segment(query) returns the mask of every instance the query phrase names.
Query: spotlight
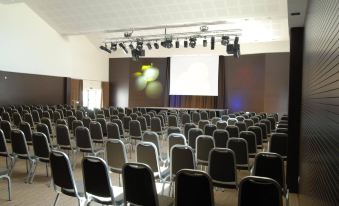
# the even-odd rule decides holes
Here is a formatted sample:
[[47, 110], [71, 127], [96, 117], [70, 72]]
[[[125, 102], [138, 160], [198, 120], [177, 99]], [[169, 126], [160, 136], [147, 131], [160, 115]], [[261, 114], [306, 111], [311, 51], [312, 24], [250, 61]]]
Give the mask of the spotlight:
[[139, 40], [137, 40], [137, 44], [136, 49], [140, 51], [143, 49], [143, 42]]
[[188, 41], [186, 39], [184, 42], [184, 48], [187, 48], [188, 46]]
[[146, 45], [149, 50], [153, 49], [152, 48], [151, 42], [150, 44], [149, 41]]
[[196, 38], [192, 37], [189, 39], [189, 45], [191, 48], [195, 48], [196, 44]]
[[235, 37], [234, 43], [233, 54], [235, 58], [239, 58], [240, 56], [240, 50], [239, 37]]
[[128, 51], [125, 45], [123, 44], [125, 43], [119, 43], [119, 48], [120, 46], [121, 50], [122, 48], [126, 55], [127, 53], [128, 55]]
[[214, 50], [215, 44], [215, 38], [213, 35], [211, 38], [211, 50]]
[[239, 38], [240, 37], [236, 36], [234, 42], [235, 45], [238, 44], [239, 40]]
[[156, 41], [154, 44], [154, 48], [157, 49], [159, 49], [159, 45]]
[[129, 45], [129, 47], [132, 51], [134, 48], [134, 47], [132, 43], [132, 41]]
[[229, 36], [222, 36], [221, 40], [221, 44], [225, 46], [229, 43]]
[[102, 44], [99, 48], [103, 50], [104, 51], [109, 52], [107, 53], [111, 53], [111, 51], [112, 50], [108, 49], [106, 42], [104, 47]]
[[203, 41], [203, 47], [207, 47], [207, 40], [205, 38]]
[[111, 45], [110, 50], [115, 51], [117, 50], [117, 44], [115, 43], [111, 43]]
[[175, 42], [176, 48], [179, 48], [180, 44], [179, 40], [178, 40]]
[[161, 46], [165, 47], [163, 48], [168, 48], [168, 49], [173, 47], [172, 39], [164, 39], [166, 40], [161, 42]]
[[145, 50], [141, 49], [143, 50], [133, 49], [132, 52], [132, 57], [133, 61], [138, 61], [140, 56], [145, 56]]
[[226, 48], [227, 54], [233, 54], [234, 46], [233, 44], [227, 44]]

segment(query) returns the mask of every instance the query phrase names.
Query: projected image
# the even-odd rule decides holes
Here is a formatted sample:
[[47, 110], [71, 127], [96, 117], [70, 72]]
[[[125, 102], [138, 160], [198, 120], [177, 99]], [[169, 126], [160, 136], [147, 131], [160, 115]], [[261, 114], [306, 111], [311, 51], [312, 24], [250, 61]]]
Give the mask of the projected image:
[[139, 91], [145, 91], [146, 96], [155, 99], [160, 97], [162, 93], [163, 89], [162, 84], [157, 80], [159, 76], [159, 69], [154, 66], [152, 64], [148, 65], [142, 65], [141, 67], [141, 71], [139, 72], [135, 72], [134, 75], [136, 77], [135, 82], [136, 89]]

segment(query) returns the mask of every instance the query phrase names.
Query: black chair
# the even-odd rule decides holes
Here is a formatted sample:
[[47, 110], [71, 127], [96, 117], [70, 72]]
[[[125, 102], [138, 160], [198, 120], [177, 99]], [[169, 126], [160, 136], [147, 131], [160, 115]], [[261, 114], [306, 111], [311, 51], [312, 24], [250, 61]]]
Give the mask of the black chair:
[[206, 111], [202, 111], [200, 112], [201, 120], [208, 120], [209, 119], [208, 114]]
[[236, 158], [236, 163], [237, 169], [242, 170], [250, 170], [251, 167], [249, 161], [248, 149], [247, 142], [245, 139], [241, 138], [229, 138], [227, 144], [227, 148], [228, 148], [234, 151]]
[[231, 149], [223, 148], [215, 148], [210, 151], [209, 156], [208, 173], [210, 176], [212, 180], [213, 186], [221, 188], [233, 188], [237, 189], [238, 186], [237, 181], [237, 174], [236, 163], [235, 154]]
[[105, 161], [101, 158], [95, 157], [85, 156], [82, 161], [82, 168], [84, 188], [85, 196], [87, 200], [87, 206], [93, 201], [101, 204], [114, 205], [120, 205], [123, 201], [123, 187], [117, 187], [112, 185], [108, 167]]
[[104, 142], [104, 138], [102, 128], [100, 123], [96, 121], [91, 121], [89, 125], [89, 129], [91, 137], [94, 143], [98, 143], [103, 144]]
[[214, 195], [212, 181], [208, 174], [204, 172], [196, 170], [182, 169], [176, 174], [175, 187], [175, 205], [178, 206], [197, 205], [210, 206], [214, 206]]
[[235, 127], [236, 125], [239, 129], [239, 132], [246, 131], [247, 129], [246, 124], [243, 122], [238, 121], [238, 122], [235, 123]]
[[18, 159], [22, 159], [26, 160], [30, 164], [26, 164], [27, 176], [25, 179], [25, 183], [31, 183], [33, 176], [34, 170], [37, 160], [37, 158], [33, 155], [29, 153], [28, 147], [24, 133], [20, 130], [15, 129], [11, 131], [12, 153], [13, 158], [13, 164], [12, 169], [14, 169], [15, 164]]
[[208, 135], [199, 135], [196, 139], [196, 148], [195, 146], [196, 152], [196, 156], [197, 164], [203, 166], [201, 167], [206, 166], [208, 165], [208, 161], [209, 153], [215, 146], [215, 143], [213, 137]]
[[181, 119], [181, 125], [183, 125], [183, 126], [187, 123], [191, 123], [191, 118], [189, 114], [187, 113], [183, 113]]
[[84, 126], [82, 121], [80, 120], [74, 120], [72, 123], [72, 128], [74, 133], [76, 129], [76, 128], [80, 126]]
[[62, 124], [58, 124], [60, 125], [56, 125], [56, 137], [58, 148], [69, 152], [72, 152], [72, 160], [73, 166], [75, 166], [75, 162], [76, 148], [75, 142], [71, 140], [69, 131], [67, 126]]
[[84, 115], [82, 111], [78, 110], [75, 112], [75, 115], [77, 119], [82, 121], [84, 117]]
[[136, 120], [140, 122], [141, 131], [144, 132], [147, 130], [147, 122], [145, 117], [143, 116], [138, 116]]
[[12, 114], [13, 119], [13, 123], [18, 129], [19, 127], [19, 126], [22, 120], [21, 116], [19, 112], [15, 112]]
[[94, 148], [92, 139], [89, 131], [88, 128], [87, 128], [83, 126], [80, 126], [76, 128], [75, 133], [76, 147], [77, 145], [78, 150], [84, 154], [84, 153], [96, 156], [103, 152], [103, 150], [99, 148]]
[[50, 162], [49, 159], [49, 155], [51, 150], [50, 147], [48, 140], [45, 134], [41, 132], [34, 132], [32, 136], [33, 146], [34, 154], [37, 159], [37, 162], [33, 171], [31, 182], [33, 182], [34, 177], [35, 173], [35, 169], [37, 167], [37, 163], [39, 162], [45, 163], [46, 169], [46, 173], [48, 177], [48, 167]]
[[248, 151], [249, 157], [255, 157], [255, 156], [257, 153], [257, 145], [256, 134], [254, 132], [250, 131], [244, 131], [240, 132], [240, 133], [239, 137], [245, 139], [247, 142], [248, 147]]
[[32, 132], [30, 124], [26, 122], [22, 121], [20, 124], [19, 129], [24, 133], [26, 140], [26, 141], [28, 145], [32, 145]]
[[3, 112], [1, 115], [2, 120], [4, 120], [10, 122], [11, 122], [10, 114], [7, 112]]
[[57, 151], [53, 150], [50, 154], [50, 161], [52, 177], [53, 179], [54, 189], [57, 193], [55, 200], [53, 205], [56, 206], [60, 195], [61, 193], [72, 197], [76, 197], [78, 199], [78, 203], [79, 205], [83, 205], [86, 201], [83, 189], [83, 184], [79, 183], [76, 183], [74, 177], [72, 170], [70, 161], [67, 155], [61, 151]]
[[196, 125], [193, 123], [186, 123], [184, 126], [184, 135], [187, 140], [189, 135], [188, 134], [190, 129], [192, 128], [196, 128]]
[[194, 128], [196, 127], [192, 128], [188, 131], [188, 145], [194, 149], [196, 148], [196, 140], [198, 136], [203, 135], [203, 130], [198, 128]]
[[214, 119], [212, 118], [216, 117], [216, 111], [212, 110], [208, 112], [209, 119]]
[[0, 123], [0, 128], [3, 132], [7, 143], [11, 142], [11, 130], [12, 130], [10, 122], [6, 120], [1, 120]]
[[261, 177], [253, 176], [249, 176], [242, 179], [239, 185], [238, 202], [238, 206], [250, 206], [254, 205], [267, 206], [283, 206], [282, 195], [282, 191], [280, 185], [274, 180], [270, 178]]
[[102, 118], [97, 118], [96, 121], [100, 123], [102, 131], [103, 136], [106, 137], [107, 137], [107, 126], [106, 119]]
[[192, 112], [191, 114], [192, 118], [192, 122], [197, 125], [198, 125], [198, 124], [201, 119], [200, 113], [196, 112]]
[[208, 124], [204, 126], [204, 134], [206, 135], [213, 136], [213, 132], [217, 129], [217, 126], [213, 124]]
[[226, 131], [228, 131], [229, 135], [231, 138], [235, 137], [235, 138], [239, 137], [239, 128], [237, 126], [233, 125], [229, 125], [226, 127]]
[[276, 153], [282, 156], [282, 157], [285, 161], [287, 159], [288, 149], [288, 135], [284, 133], [273, 133], [271, 136], [270, 143], [269, 141], [268, 151], [271, 152]]
[[261, 127], [257, 126], [250, 126], [249, 128], [248, 126], [248, 131], [251, 131], [255, 133], [256, 137], [257, 148], [259, 149], [263, 149], [263, 140], [262, 135], [263, 137]]
[[35, 126], [32, 115], [29, 113], [27, 113], [23, 115], [23, 121], [27, 122], [30, 126], [31, 127], [33, 128]]
[[75, 122], [76, 118], [75, 116], [67, 116], [67, 125], [71, 132], [74, 133], [73, 122], [74, 120]]
[[123, 168], [122, 172], [124, 193], [124, 205], [127, 205], [128, 202], [134, 205], [161, 206], [168, 206], [173, 205], [173, 199], [162, 195], [157, 195], [157, 191], [155, 182], [152, 170], [148, 165], [140, 163], [126, 163]]
[[124, 116], [122, 120], [123, 125], [124, 127], [124, 129], [128, 134], [129, 132], [130, 121], [132, 120], [130, 116]]
[[82, 120], [85, 127], [89, 128], [90, 124], [91, 120], [92, 121], [90, 117], [83, 117], [83, 119]]
[[271, 122], [270, 121], [266, 119], [262, 119], [260, 122], [260, 123], [264, 123], [266, 125], [267, 135], [270, 136], [272, 131], [271, 130]]
[[227, 122], [225, 121], [219, 121], [216, 123], [217, 129], [221, 129], [226, 130], [227, 124]]
[[229, 135], [228, 131], [221, 129], [216, 129], [213, 133], [214, 143], [215, 141], [215, 147], [222, 148], [226, 148], [228, 139], [229, 139]]
[[178, 127], [178, 125], [177, 116], [175, 115], [169, 115], [168, 118], [168, 127]]
[[[11, 156], [7, 147], [5, 136], [2, 130], [0, 128], [0, 157], [5, 157], [6, 165], [7, 168], [9, 172], [10, 175], [11, 173], [11, 171], [13, 162], [13, 158], [12, 154]], [[8, 159], [10, 159], [10, 162], [8, 162]]]
[[268, 139], [267, 128], [265, 123], [259, 122], [260, 123], [256, 123], [255, 126], [257, 126], [261, 128], [262, 134], [262, 139], [263, 143], [267, 143]]
[[38, 111], [36, 110], [32, 110], [32, 116], [34, 123], [40, 123], [40, 117], [41, 117]]

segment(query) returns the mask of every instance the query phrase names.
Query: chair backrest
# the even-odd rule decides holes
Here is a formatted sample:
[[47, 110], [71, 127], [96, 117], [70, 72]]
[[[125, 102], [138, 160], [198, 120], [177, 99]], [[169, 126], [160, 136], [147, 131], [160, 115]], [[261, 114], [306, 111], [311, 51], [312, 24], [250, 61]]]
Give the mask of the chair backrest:
[[170, 175], [171, 179], [173, 179], [177, 173], [179, 171], [182, 169], [196, 169], [196, 163], [194, 154], [193, 150], [190, 146], [184, 145], [175, 145], [171, 148], [170, 153]]
[[41, 118], [46, 118], [50, 119], [51, 117], [49, 112], [47, 111], [43, 111], [42, 114]]
[[58, 119], [62, 119], [61, 115], [58, 111], [54, 111], [53, 114], [53, 119], [55, 123]]
[[228, 125], [226, 128], [226, 129], [228, 132], [231, 138], [232, 137], [239, 137], [239, 128], [237, 126], [233, 125]]
[[245, 118], [242, 116], [237, 116], [236, 118], [238, 122], [243, 122]]
[[100, 123], [102, 130], [103, 136], [107, 136], [107, 126], [106, 119], [102, 118], [97, 118], [96, 121]]
[[214, 195], [212, 183], [211, 179], [207, 173], [201, 171], [195, 170], [183, 169], [178, 172], [176, 176], [175, 187], [175, 205], [178, 206], [195, 205], [214, 206]]
[[122, 120], [124, 128], [124, 129], [128, 131], [129, 129], [131, 119], [132, 120], [130, 116], [124, 116]]
[[32, 110], [32, 116], [33, 120], [35, 123], [39, 123], [40, 121], [40, 115], [38, 111], [36, 110]]
[[254, 125], [254, 123], [252, 119], [245, 119], [244, 122], [246, 124], [246, 128], [247, 128]]
[[103, 140], [103, 134], [102, 130], [101, 125], [99, 122], [95, 121], [91, 121], [89, 127], [90, 134], [93, 140]]
[[20, 123], [22, 120], [21, 116], [19, 112], [15, 112], [12, 114], [13, 120], [13, 122], [15, 126], [19, 127]]
[[6, 120], [1, 120], [0, 123], [0, 129], [2, 129], [4, 133], [4, 135], [7, 141], [10, 141], [11, 139], [11, 130], [12, 130], [10, 122]]
[[146, 120], [146, 123], [147, 127], [150, 127], [151, 123], [151, 116], [148, 114], [143, 114], [143, 118], [144, 116]]
[[151, 142], [147, 142], [141, 141], [143, 142], [139, 142], [136, 146], [136, 150], [137, 162], [146, 164], [151, 168], [153, 172], [160, 172], [159, 168], [158, 159], [158, 152], [157, 148], [155, 144]]
[[11, 122], [10, 114], [7, 112], [2, 112], [1, 116], [2, 120], [5, 120]]
[[77, 119], [76, 118], [75, 116], [67, 116], [67, 122], [68, 128], [72, 131], [74, 131], [73, 125], [73, 121]]
[[130, 123], [129, 128], [129, 133], [131, 137], [140, 137], [140, 139], [142, 134], [140, 122], [137, 120], [130, 120], [129, 125]]
[[115, 139], [108, 139], [105, 143], [105, 158], [109, 167], [112, 172], [121, 173], [123, 165], [128, 162], [125, 145], [124, 144], [121, 140]]
[[25, 157], [29, 156], [29, 152], [25, 136], [23, 132], [20, 130], [15, 129], [11, 130], [11, 135], [12, 149], [12, 153], [13, 153], [20, 156], [25, 156]]
[[90, 124], [91, 120], [92, 121], [90, 117], [83, 117], [83, 119], [82, 120], [85, 127], [89, 128]]
[[261, 177], [253, 176], [249, 176], [242, 179], [239, 185], [238, 202], [238, 206], [258, 205], [263, 206], [283, 206], [282, 197], [282, 191], [280, 185], [274, 180], [270, 178]]
[[138, 116], [136, 113], [131, 113], [130, 116], [132, 120], [136, 120]]
[[252, 175], [257, 176], [259, 176], [271, 178], [278, 182], [282, 188], [286, 188], [284, 167], [284, 163], [282, 158], [280, 154], [268, 152], [261, 152], [256, 155], [253, 167], [252, 174]]
[[192, 112], [191, 114], [192, 118], [192, 122], [197, 125], [198, 125], [198, 124], [201, 119], [200, 113], [195, 111], [196, 112]]
[[271, 122], [270, 121], [266, 119], [262, 119], [260, 122], [265, 124], [266, 125], [267, 133], [267, 134], [271, 134]]
[[52, 150], [50, 154], [50, 164], [53, 181], [53, 184], [61, 188], [61, 191], [65, 191], [62, 189], [66, 189], [68, 195], [79, 197], [78, 189], [76, 186], [72, 170], [70, 161], [68, 157], [65, 153], [60, 151]]
[[266, 118], [268, 119], [266, 120], [269, 120], [271, 124], [271, 130], [275, 130], [276, 126], [276, 121], [274, 117], [270, 116]]
[[191, 123], [191, 118], [189, 114], [187, 113], [183, 113], [181, 119], [181, 124], [184, 125], [187, 123]]
[[66, 120], [64, 119], [57, 119], [56, 122], [57, 126], [59, 124], [66, 125], [67, 126], [68, 125]]
[[243, 169], [241, 168], [247, 168], [248, 170], [249, 159], [247, 142], [245, 139], [241, 138], [229, 138], [227, 144], [227, 148], [233, 150], [236, 156], [236, 160], [237, 168]]
[[51, 144], [50, 134], [49, 129], [47, 125], [43, 123], [39, 123], [36, 125], [36, 129], [38, 133], [39, 132], [43, 133], [46, 137], [49, 144]]
[[207, 124], [206, 126], [205, 124], [204, 131], [205, 136], [206, 135], [213, 136], [213, 132], [217, 129], [216, 125], [212, 124]]
[[123, 113], [118, 113], [118, 116], [121, 121], [123, 121], [123, 119], [126, 115]]
[[27, 142], [32, 142], [32, 132], [30, 124], [28, 122], [22, 121], [20, 124], [19, 128], [24, 134]]
[[263, 141], [267, 141], [267, 128], [265, 123], [264, 123], [258, 122], [260, 123], [256, 123], [255, 126], [257, 126], [261, 128], [262, 134], [262, 139]]
[[118, 124], [112, 122], [108, 122], [107, 125], [107, 138], [110, 139], [120, 139], [121, 137]]
[[236, 122], [235, 125], [236, 126], [239, 128], [239, 132], [244, 131], [248, 130], [247, 129], [246, 124], [243, 122]]
[[182, 134], [177, 133], [173, 133], [169, 135], [168, 136], [168, 154], [170, 154], [171, 148], [175, 145], [186, 145], [186, 139], [184, 135]]
[[147, 130], [147, 125], [146, 118], [143, 116], [139, 116], [135, 119], [140, 122], [141, 131], [143, 132]]
[[209, 119], [208, 114], [206, 111], [202, 111], [200, 112], [201, 120], [208, 120]]
[[251, 126], [246, 130], [254, 132], [256, 136], [256, 138], [257, 146], [261, 148], [263, 147], [263, 140], [262, 135], [263, 137], [261, 127], [257, 126]]
[[203, 130], [199, 128], [191, 128], [188, 132], [188, 145], [194, 149], [195, 149], [196, 145], [196, 140], [198, 136], [203, 135]]
[[149, 142], [153, 143], [156, 147], [158, 152], [160, 152], [159, 140], [159, 136], [156, 132], [150, 131], [146, 131], [142, 136], [142, 141], [147, 142]]
[[271, 152], [279, 154], [285, 159], [287, 158], [288, 150], [288, 135], [284, 133], [274, 133], [271, 135], [271, 139], [269, 143], [269, 152]]
[[35, 156], [39, 158], [40, 160], [49, 162], [49, 160], [50, 146], [47, 138], [45, 134], [41, 132], [34, 132], [32, 136], [33, 147]]
[[254, 116], [249, 119], [253, 120], [254, 125], [255, 124], [259, 122], [259, 118], [256, 116]]
[[217, 122], [222, 121], [221, 118], [217, 117], [213, 117], [211, 120], [211, 123], [215, 125], [217, 125]]
[[221, 118], [223, 121], [226, 121], [230, 118], [229, 115], [222, 115]]
[[240, 133], [239, 137], [245, 139], [247, 142], [248, 148], [248, 152], [250, 156], [254, 156], [257, 152], [257, 147], [256, 134], [254, 132], [250, 131], [244, 131], [240, 132]]
[[225, 121], [219, 121], [216, 123], [217, 129], [221, 129], [226, 130], [227, 124], [227, 122]]
[[196, 125], [193, 123], [186, 123], [184, 126], [184, 134], [186, 138], [187, 140], [188, 138], [188, 133], [191, 128], [196, 128]]
[[236, 163], [235, 154], [231, 149], [225, 148], [215, 148], [210, 151], [209, 156], [208, 173], [210, 176], [212, 180], [214, 186], [224, 188], [237, 188], [237, 174]]
[[127, 203], [131, 203], [136, 205], [159, 206], [159, 202], [155, 185], [154, 175], [151, 169], [148, 165], [140, 163], [127, 163], [123, 166], [122, 175], [123, 179], [124, 199], [124, 205], [127, 205]]
[[157, 132], [161, 132], [162, 130], [161, 121], [159, 117], [152, 117], [151, 120], [151, 126], [150, 124], [151, 128], [151, 131]]
[[92, 140], [89, 130], [89, 129], [83, 126], [80, 126], [76, 128], [75, 133], [76, 146], [78, 147], [80, 151], [88, 152], [88, 150], [89, 150], [93, 151]]
[[27, 122], [30, 126], [31, 127], [35, 126], [34, 125], [34, 122], [31, 114], [29, 113], [28, 113], [24, 114], [23, 118], [24, 116], [23, 121]]
[[181, 133], [181, 129], [178, 127], [168, 127], [167, 132], [167, 134], [168, 136], [173, 133], [179, 133], [180, 134]]
[[227, 125], [236, 125], [234, 124], [238, 121], [237, 120], [236, 118], [229, 118], [227, 121]]
[[108, 167], [105, 161], [99, 157], [85, 156], [82, 161], [82, 170], [84, 187], [84, 191], [87, 198], [88, 196], [93, 200], [100, 203], [103, 198], [109, 198], [109, 200], [106, 199], [105, 202], [110, 202], [116, 206], [113, 191], [113, 187], [111, 183], [111, 179], [109, 173]]
[[229, 135], [228, 131], [221, 129], [216, 129], [215, 131], [214, 129], [213, 136], [215, 144], [215, 147], [222, 148], [226, 148], [228, 139], [229, 139]]
[[41, 122], [42, 124], [46, 124], [48, 128], [50, 134], [52, 134], [52, 130], [53, 132], [52, 128], [52, 124], [51, 120], [45, 117], [43, 117], [42, 119], [41, 117]]
[[120, 136], [123, 137], [124, 135], [124, 129], [122, 121], [119, 119], [114, 119], [113, 118], [112, 123], [116, 123], [118, 125], [119, 129]]
[[3, 156], [7, 156], [9, 155], [7, 147], [6, 140], [5, 136], [2, 130], [0, 128], [0, 156], [5, 155]]
[[212, 136], [206, 135], [199, 135], [196, 140], [196, 157], [197, 161], [207, 165], [208, 163], [208, 159], [209, 153], [215, 146], [214, 140]]
[[177, 116], [175, 115], [169, 115], [168, 118], [168, 126], [171, 127], [178, 127], [178, 125]]
[[82, 111], [81, 110], [77, 110], [75, 113], [75, 115], [77, 119], [82, 121], [84, 117], [84, 115]]
[[200, 120], [198, 123], [198, 128], [202, 129], [203, 131], [204, 129], [204, 127], [209, 124], [210, 124], [209, 120]]
[[73, 131], [75, 131], [77, 127], [82, 126], [84, 126], [82, 121], [80, 120], [73, 120], [72, 125]]
[[60, 146], [65, 146], [70, 147], [71, 145], [71, 143], [69, 131], [67, 126], [62, 124], [58, 124], [57, 126], [56, 124], [56, 134], [57, 144]]
[[216, 117], [216, 111], [212, 110], [211, 109], [208, 113], [209, 119], [214, 119], [212, 118]]

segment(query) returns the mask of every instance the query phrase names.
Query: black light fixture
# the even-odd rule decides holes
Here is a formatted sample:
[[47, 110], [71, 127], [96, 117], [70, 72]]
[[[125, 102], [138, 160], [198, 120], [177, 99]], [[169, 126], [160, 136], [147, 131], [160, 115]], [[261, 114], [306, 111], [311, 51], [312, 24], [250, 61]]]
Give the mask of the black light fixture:
[[153, 49], [152, 48], [152, 46], [150, 42], [149, 41], [146, 45], [149, 50]]
[[235, 58], [239, 58], [240, 56], [240, 50], [239, 37], [236, 36], [234, 42], [233, 55]]
[[188, 46], [188, 41], [186, 39], [184, 42], [184, 48], [187, 48]]
[[143, 49], [143, 42], [141, 40], [137, 40], [137, 44], [136, 49], [140, 51]]
[[154, 48], [157, 49], [159, 49], [159, 45], [156, 41], [154, 44]]
[[229, 36], [222, 36], [221, 40], [221, 44], [225, 46], [229, 43]]
[[190, 37], [189, 41], [189, 45], [191, 48], [195, 48], [196, 44], [196, 38], [194, 37]]
[[177, 39], [175, 43], [176, 48], [179, 48], [180, 47], [180, 43], [178, 39]]
[[169, 49], [173, 47], [172, 39], [168, 39], [170, 38], [166, 39], [165, 40], [161, 42], [161, 46], [165, 47], [163, 48], [168, 48]]
[[115, 51], [117, 50], [117, 43], [112, 43], [111, 41], [111, 45], [110, 50]]
[[125, 45], [123, 44], [125, 43], [119, 43], [119, 48], [120, 46], [121, 50], [122, 48], [125, 54], [128, 54], [128, 51]]
[[111, 53], [111, 51], [112, 50], [108, 49], [106, 42], [104, 47], [102, 44], [99, 48], [103, 50], [104, 51], [109, 52], [107, 53]]
[[[207, 40], [205, 39], [203, 40], [203, 47], [207, 47]], [[205, 37], [206, 38], [206, 37]]]
[[129, 45], [129, 47], [132, 51], [134, 48], [134, 47], [132, 43], [132, 41]]
[[215, 38], [213, 35], [211, 38], [211, 50], [214, 50], [215, 46]]

